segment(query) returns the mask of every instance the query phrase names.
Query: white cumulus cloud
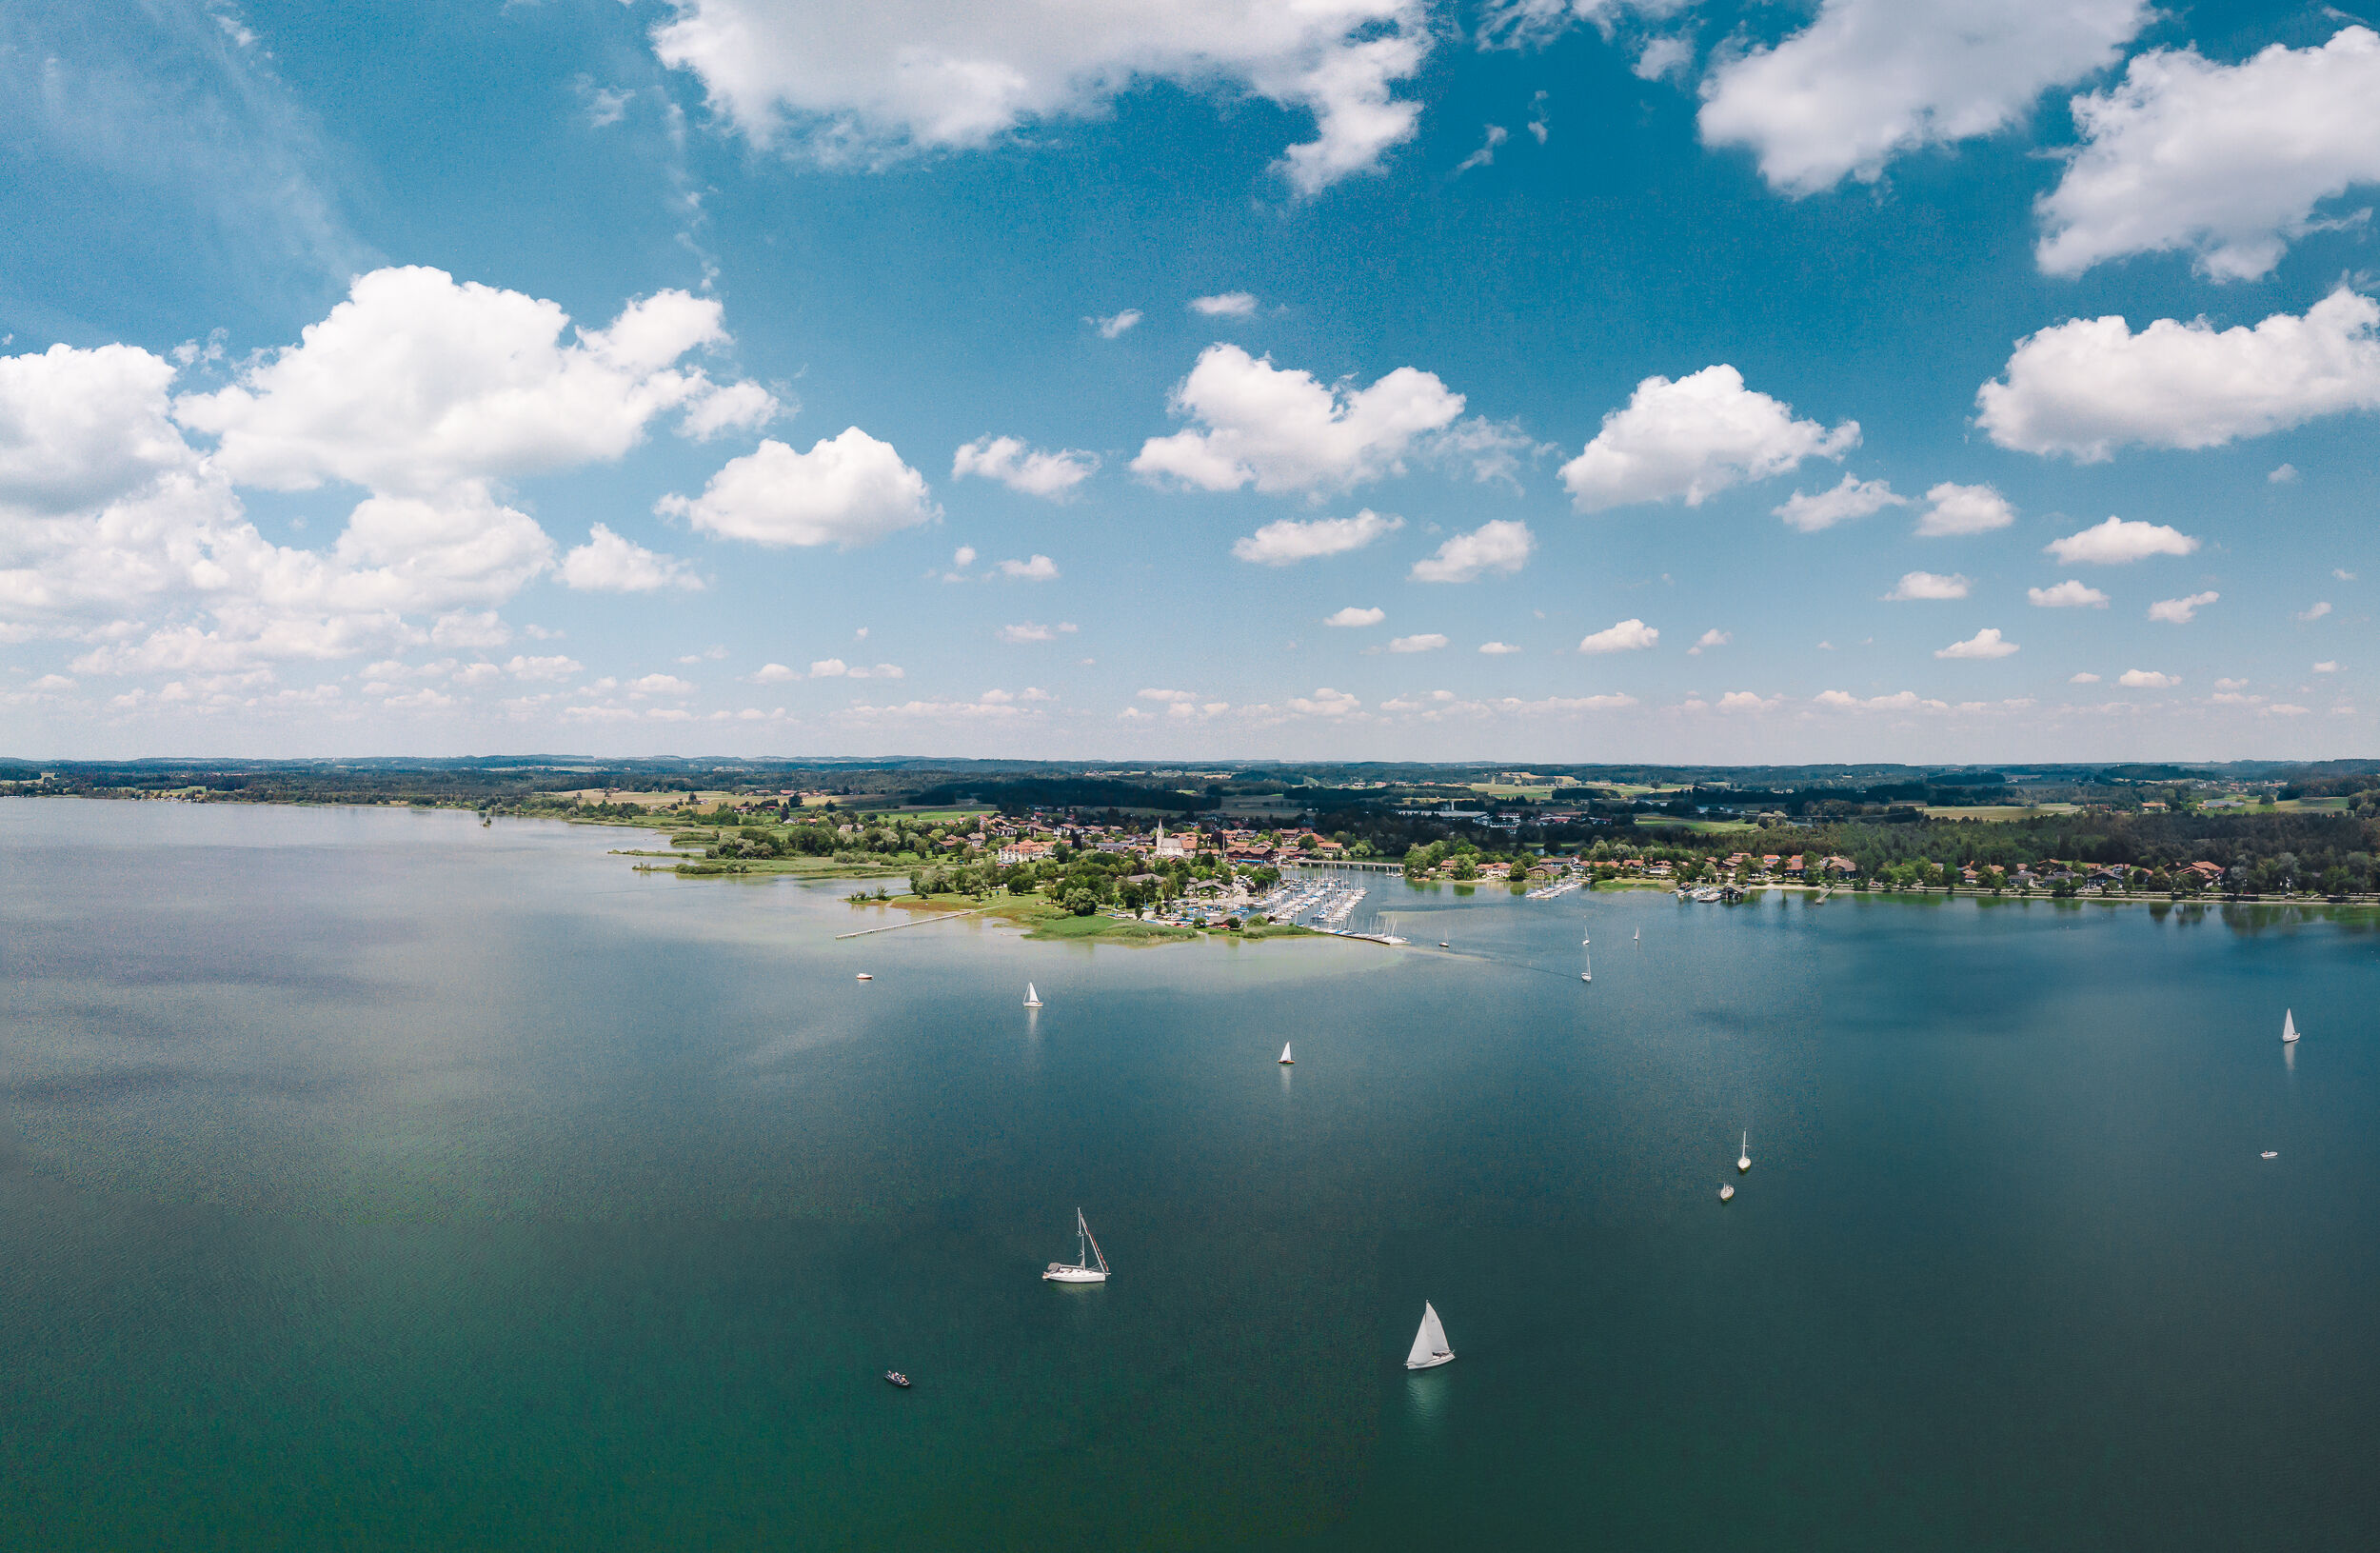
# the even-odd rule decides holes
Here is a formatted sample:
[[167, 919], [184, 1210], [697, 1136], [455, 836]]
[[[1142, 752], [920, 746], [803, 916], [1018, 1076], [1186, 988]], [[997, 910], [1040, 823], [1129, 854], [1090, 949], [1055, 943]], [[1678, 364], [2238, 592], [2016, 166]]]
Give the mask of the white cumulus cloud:
[[1436, 650], [1448, 646], [1448, 636], [1437, 633], [1422, 633], [1415, 635], [1392, 638], [1387, 649], [1394, 653], [1416, 653]]
[[922, 474], [902, 462], [894, 448], [853, 426], [833, 439], [822, 439], [805, 454], [773, 439], [764, 439], [754, 452], [729, 461], [708, 483], [699, 498], [666, 495], [655, 506], [658, 512], [684, 517], [697, 529], [773, 547], [856, 546], [868, 544], [940, 515]]
[[576, 590], [643, 592], [670, 587], [699, 591], [704, 583], [687, 562], [641, 547], [599, 523], [592, 525], [588, 542], [566, 552], [560, 567], [564, 583]]
[[2181, 682], [2178, 676], [2173, 676], [2158, 671], [2129, 669], [2120, 676], [2117, 683], [2126, 688], [2165, 688], [2178, 686]]
[[1074, 634], [1078, 628], [1073, 623], [1061, 623], [1055, 626], [1049, 626], [1028, 621], [1023, 623], [1000, 627], [996, 634], [1001, 641], [1013, 645], [1054, 642], [1061, 634]]
[[2048, 587], [2029, 587], [2027, 596], [2033, 606], [2042, 607], [2106, 607], [2110, 602], [2109, 595], [2077, 580], [2069, 579]]
[[1301, 521], [1283, 519], [1262, 526], [1254, 534], [1241, 537], [1233, 543], [1232, 555], [1244, 562], [1279, 567], [1360, 548], [1403, 527], [1402, 518], [1380, 515], [1366, 508], [1353, 517]]
[[2014, 524], [2015, 510], [1994, 488], [1987, 484], [1967, 486], [1945, 482], [1929, 488], [1926, 497], [1929, 507], [1916, 523], [1915, 533], [1925, 537], [1954, 537], [1991, 531]]
[[2157, 601], [2152, 604], [2147, 611], [2149, 620], [2178, 625], [2191, 623], [2201, 608], [2218, 602], [2221, 594], [2209, 590], [2179, 598]]
[[1631, 618], [1586, 636], [1579, 642], [1577, 649], [1580, 653], [1594, 655], [1651, 649], [1657, 645], [1660, 632], [1638, 619]]
[[1939, 659], [1998, 659], [2019, 651], [2018, 645], [2005, 641], [1999, 628], [1987, 627], [1980, 630], [1973, 637], [1935, 651], [1934, 656]]
[[2269, 273], [2291, 242], [2315, 228], [2315, 207], [2359, 185], [2380, 181], [2380, 33], [2348, 26], [2320, 47], [2293, 50], [2277, 43], [2234, 67], [2211, 63], [2191, 49], [2152, 50], [2132, 60], [2120, 83], [2073, 100], [2072, 110], [2081, 139], [2057, 188], [2041, 199], [2040, 268], [2070, 276], [2106, 260], [2144, 252], [2189, 250], [2201, 272], [2219, 280], [2253, 279]]
[[1445, 540], [1434, 555], [1415, 563], [1408, 575], [1417, 582], [1458, 584], [1470, 582], [1489, 573], [1513, 574], [1524, 567], [1537, 544], [1527, 525], [1516, 520], [1493, 520], [1473, 530]]
[[1246, 291], [1235, 291], [1193, 298], [1186, 305], [1190, 311], [1207, 317], [1244, 317], [1254, 313], [1258, 305], [1256, 296]]
[[1484, 655], [1511, 655], [1520, 653], [1523, 649], [1518, 646], [1497, 641], [1491, 641], [1480, 645], [1477, 651]]
[[1319, 687], [1309, 697], [1289, 698], [1287, 705], [1292, 710], [1303, 715], [1336, 718], [1344, 717], [1359, 709], [1362, 703], [1354, 695], [1328, 687]]
[[1907, 506], [1908, 498], [1894, 493], [1885, 480], [1860, 481], [1848, 471], [1835, 488], [1815, 493], [1795, 492], [1772, 512], [1790, 526], [1803, 532], [1816, 532], [1845, 521], [1871, 515], [1888, 506]]
[[1915, 570], [1904, 574], [1892, 591], [1883, 596], [1888, 601], [1935, 601], [1962, 599], [1969, 596], [1972, 587], [1971, 580], [1960, 574], [1946, 575]]
[[1057, 580], [1061, 572], [1050, 557], [1038, 553], [1023, 561], [1006, 559], [998, 563], [998, 568], [1002, 576], [1010, 579], [1040, 582]]
[[1115, 314], [1087, 319], [1104, 339], [1112, 340], [1117, 339], [1141, 322], [1143, 315], [1138, 309], [1124, 309]]
[[2121, 316], [2077, 319], [2043, 329], [2018, 342], [2001, 378], [1978, 389], [1979, 424], [2000, 447], [2040, 454], [2064, 454], [2083, 463], [2104, 461], [2121, 445], [2194, 450], [2283, 429], [2320, 416], [2380, 407], [2380, 303], [2341, 288], [2302, 315], [2275, 314], [2255, 325], [2218, 330], [2206, 321], [2156, 320], [2135, 335]]
[[1705, 81], [1698, 121], [1706, 144], [1750, 147], [1769, 185], [1796, 196], [1815, 193], [1849, 176], [1874, 181], [1891, 158], [1920, 149], [1992, 134], [2025, 118], [2043, 90], [2109, 67], [2153, 12], [2147, 0], [1825, 0], [1812, 23], [1777, 44], [1721, 59]]
[[2044, 549], [2065, 564], [2121, 565], [2158, 555], [2187, 556], [2199, 549], [2199, 541], [2170, 527], [2111, 516], [2100, 524], [2050, 543]]
[[701, 79], [712, 109], [752, 140], [831, 164], [873, 165], [915, 150], [981, 149], [1036, 125], [1098, 116], [1120, 95], [1148, 81], [1247, 91], [1313, 117], [1315, 138], [1289, 146], [1277, 167], [1297, 192], [1311, 195], [1345, 177], [1377, 169], [1383, 153], [1414, 136], [1420, 108], [1391, 93], [1419, 70], [1434, 36], [1424, 0], [1310, 0], [1289, 7], [1267, 0], [1052, 0], [1027, 7], [970, 4], [958, 0], [887, 0], [858, 6], [780, 4], [778, 0], [673, 0], [671, 16], [651, 33], [658, 58]]
[[1597, 437], [1559, 471], [1578, 511], [1592, 511], [1634, 503], [1682, 498], [1690, 507], [1743, 482], [1784, 473], [1810, 457], [1838, 458], [1860, 440], [1858, 423], [1849, 420], [1831, 429], [1812, 420], [1795, 420], [1789, 405], [1746, 387], [1737, 368], [1721, 363], [1675, 381], [1657, 375], [1641, 381], [1626, 408], [1608, 413]]
[[1446, 428], [1459, 416], [1465, 401], [1432, 373], [1408, 367], [1396, 368], [1366, 388], [1325, 385], [1304, 370], [1279, 368], [1230, 344], [1209, 346], [1170, 397], [1173, 409], [1203, 426], [1148, 440], [1130, 468], [1147, 479], [1165, 477], [1206, 490], [1229, 490], [1251, 485], [1264, 492], [1339, 490], [1403, 471], [1403, 459], [1418, 438]]
[[973, 476], [994, 480], [1019, 492], [1048, 498], [1061, 497], [1071, 491], [1099, 468], [1100, 460], [1095, 453], [1072, 449], [1051, 451], [1032, 448], [1015, 437], [983, 436], [959, 448], [954, 457], [952, 478]]
[[1379, 624], [1385, 617], [1385, 611], [1378, 607], [1362, 607], [1350, 606], [1343, 607], [1325, 619], [1324, 625], [1336, 627], [1364, 627]]
[[2309, 623], [2326, 616], [2331, 612], [2333, 607], [2326, 600], [2314, 604], [2306, 610], [2297, 613], [2296, 618], [2301, 622]]

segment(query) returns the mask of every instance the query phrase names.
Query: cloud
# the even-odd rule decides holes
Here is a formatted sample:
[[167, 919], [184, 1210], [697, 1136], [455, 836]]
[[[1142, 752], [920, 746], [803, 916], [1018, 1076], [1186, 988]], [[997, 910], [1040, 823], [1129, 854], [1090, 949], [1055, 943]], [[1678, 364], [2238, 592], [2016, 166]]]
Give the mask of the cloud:
[[1054, 641], [1060, 634], [1074, 634], [1078, 628], [1073, 623], [1061, 623], [1053, 627], [1027, 621], [1021, 624], [1000, 627], [996, 634], [1002, 642], [1013, 645], [1043, 643]]
[[2259, 708], [2259, 715], [2291, 717], [2309, 715], [2311, 710], [2305, 707], [2284, 703], [2274, 703]]
[[1115, 314], [1084, 320], [1093, 325], [1103, 339], [1115, 340], [1142, 321], [1143, 314], [1138, 309], [1126, 309]]
[[1639, 619], [1631, 618], [1586, 636], [1578, 643], [1577, 651], [1583, 654], [1597, 655], [1626, 651], [1647, 650], [1656, 647], [1660, 634], [1657, 628], [1649, 627]]
[[953, 567], [962, 568], [972, 566], [978, 558], [978, 551], [972, 546], [961, 546], [956, 548], [953, 555]]
[[1279, 567], [1358, 549], [1404, 526], [1401, 517], [1383, 516], [1366, 508], [1352, 518], [1320, 519], [1302, 522], [1283, 518], [1262, 527], [1253, 534], [1235, 541], [1231, 553], [1243, 562]]
[[1676, 381], [1655, 375], [1640, 382], [1626, 408], [1608, 413], [1597, 437], [1559, 471], [1578, 511], [1593, 511], [1628, 504], [1682, 498], [1690, 507], [1743, 482], [1787, 472], [1808, 457], [1838, 458], [1860, 440], [1857, 422], [1847, 421], [1830, 430], [1815, 421], [1795, 419], [1789, 405], [1746, 388], [1737, 369], [1722, 363]]
[[1053, 451], [1032, 449], [1017, 438], [982, 436], [956, 449], [951, 478], [973, 476], [994, 480], [1022, 493], [1048, 498], [1059, 498], [1070, 492], [1100, 467], [1100, 460], [1095, 453], [1072, 449]]
[[222, 390], [178, 398], [174, 413], [182, 425], [219, 438], [214, 462], [237, 484], [297, 491], [339, 480], [387, 493], [425, 497], [464, 484], [618, 460], [641, 440], [650, 421], [667, 410], [696, 407], [720, 390], [700, 371], [676, 366], [689, 350], [725, 343], [720, 303], [671, 290], [629, 303], [610, 327], [561, 343], [570, 319], [556, 304], [418, 267], [376, 270], [357, 278], [346, 298], [294, 346], [262, 354]]
[[1995, 659], [2012, 655], [2019, 650], [2018, 645], [2005, 641], [1999, 628], [1988, 627], [1980, 630], [1973, 637], [1934, 651], [1936, 659]]
[[2102, 591], [2071, 578], [2049, 587], [2029, 587], [2027, 593], [2030, 604], [2039, 607], [2106, 607], [2110, 602], [2109, 596]]
[[2293, 465], [2285, 462], [2268, 472], [2267, 479], [2268, 484], [2282, 485], [2296, 483], [2300, 477], [2299, 472]]
[[1732, 643], [1732, 633], [1715, 627], [1705, 631], [1693, 647], [1688, 649], [1688, 656], [1699, 656], [1705, 649], [1727, 646]]
[[564, 583], [576, 590], [643, 592], [673, 587], [699, 591], [704, 584], [687, 562], [638, 546], [599, 522], [592, 526], [588, 542], [566, 552], [560, 568]]
[[1454, 173], [1458, 176], [1474, 168], [1493, 165], [1496, 150], [1509, 139], [1509, 131], [1502, 127], [1488, 123], [1481, 146], [1455, 167]]
[[655, 511], [684, 518], [697, 529], [771, 547], [861, 546], [939, 516], [923, 477], [901, 460], [894, 448], [853, 426], [831, 440], [822, 439], [805, 454], [773, 439], [764, 439], [754, 452], [729, 461], [693, 500], [674, 493], [657, 502]]
[[1537, 544], [1526, 525], [1517, 520], [1492, 520], [1478, 528], [1445, 540], [1434, 556], [1414, 563], [1409, 574], [1412, 581], [1430, 583], [1468, 583], [1489, 573], [1514, 574], [1524, 567]]
[[2337, 660], [2315, 662], [2311, 667], [2311, 671], [2317, 674], [2331, 674], [2339, 671], [2339, 665]]
[[1404, 471], [1403, 459], [1418, 438], [1450, 426], [1459, 416], [1465, 401], [1433, 374], [1408, 367], [1396, 368], [1365, 388], [1324, 385], [1304, 370], [1278, 368], [1234, 345], [1209, 346], [1169, 399], [1173, 410], [1204, 426], [1147, 441], [1130, 468], [1144, 478], [1169, 477], [1196, 488], [1221, 491], [1252, 485], [1261, 492], [1339, 490]]
[[1511, 655], [1520, 653], [1523, 649], [1517, 646], [1496, 641], [1481, 644], [1477, 651], [1484, 655]]
[[800, 672], [783, 664], [772, 662], [766, 664], [746, 677], [750, 683], [758, 685], [785, 683], [803, 678]]
[[1290, 698], [1286, 704], [1292, 710], [1302, 715], [1335, 718], [1344, 717], [1359, 709], [1362, 703], [1353, 695], [1327, 687], [1317, 688], [1312, 697]]
[[2088, 671], [2079, 671], [2071, 676], [2068, 683], [2081, 685], [2085, 685], [2100, 683], [2101, 676]]
[[1716, 706], [1721, 713], [1757, 713], [1774, 709], [1781, 701], [1781, 697], [1763, 698], [1755, 692], [1741, 691], [1731, 691], [1723, 694]]
[[1840, 690], [1826, 690], [1812, 698], [1812, 705], [1824, 710], [1945, 714], [1953, 710], [1949, 703], [1937, 699], [1922, 698], [1908, 690], [1863, 699]]
[[2253, 326], [2217, 330], [2206, 321], [2157, 320], [2134, 335], [2120, 316], [2072, 320], [2019, 340], [2003, 375], [1978, 389], [1979, 423], [1999, 447], [2040, 454], [2064, 454], [2083, 463], [2105, 461], [2121, 445], [2196, 450], [2292, 427], [2321, 416], [2380, 407], [2380, 303], [2342, 288], [2316, 304], [2302, 317], [2277, 313]]
[[1388, 647], [1389, 651], [1395, 653], [1418, 653], [1439, 649], [1447, 646], [1449, 639], [1443, 634], [1424, 633], [1393, 638]]
[[[869, 678], [901, 679], [906, 675], [899, 666], [879, 663], [873, 667], [849, 665], [837, 657], [813, 662], [809, 667], [807, 677], [811, 679], [839, 678], [865, 679]], [[756, 683], [762, 677], [755, 675]]]
[[664, 673], [652, 673], [628, 682], [623, 687], [632, 698], [665, 697], [681, 699], [697, 694], [699, 687], [691, 682]]
[[2380, 179], [2380, 36], [2365, 27], [2347, 27], [2321, 47], [2293, 50], [2277, 43], [2235, 66], [2210, 63], [2192, 48], [2152, 50], [2132, 58], [2119, 84], [2073, 99], [2071, 108], [2080, 139], [2058, 186], [2038, 202], [2044, 231], [2036, 255], [2044, 272], [2070, 276], [2109, 259], [2138, 253], [2189, 250], [2199, 272], [2218, 280], [2256, 279], [2270, 272], [2290, 243], [2321, 225], [2312, 214], [2318, 203]]
[[1385, 611], [1378, 607], [1362, 607], [1348, 606], [1323, 620], [1326, 626], [1337, 627], [1363, 627], [1378, 625], [1385, 618]]
[[699, 77], [713, 110], [754, 142], [832, 165], [875, 165], [922, 150], [982, 149], [1032, 126], [1101, 116], [1116, 98], [1148, 81], [1169, 81], [1183, 88], [1240, 90], [1314, 116], [1315, 139], [1290, 146], [1276, 168], [1299, 194], [1310, 196], [1346, 177], [1377, 170], [1383, 154], [1415, 135], [1419, 105], [1391, 97], [1392, 87], [1418, 73], [1433, 41], [1427, 7], [1418, 0], [1326, 0], [1292, 7], [1253, 0], [1190, 0], [1156, 7], [1131, 0], [1086, 0], [1023, 9], [928, 0], [897, 6], [788, 6], [763, 0], [674, 0], [672, 16], [651, 33], [659, 60]]
[[2219, 601], [2220, 593], [2206, 591], [2180, 598], [2153, 602], [2147, 610], [2148, 618], [2153, 621], [2179, 625], [2192, 623], [2199, 609]]
[[1959, 574], [1945, 575], [1917, 570], [1904, 574], [1894, 589], [1882, 597], [1887, 601], [1934, 601], [1963, 599], [1969, 595], [1972, 586], [1969, 579]]
[[555, 681], [571, 677], [583, 671], [584, 666], [577, 660], [562, 655], [555, 655], [527, 657], [515, 655], [504, 667], [506, 671], [518, 679], [528, 681]]
[[1256, 296], [1244, 290], [1193, 298], [1186, 305], [1190, 311], [1206, 317], [1244, 317], [1255, 313], [1258, 305]]
[[2187, 556], [2199, 549], [2199, 541], [2170, 527], [2110, 517], [2099, 525], [2052, 542], [2043, 548], [2065, 564], [2121, 565], [2158, 555]]
[[1155, 702], [1169, 704], [1195, 704], [1200, 698], [1197, 692], [1167, 688], [1143, 688], [1136, 692], [1140, 698]]
[[2129, 669], [2118, 678], [2118, 685], [2127, 688], [2163, 688], [2174, 687], [2181, 683], [2179, 677], [2168, 675], [2162, 672], [2137, 669]]
[[1921, 537], [1955, 537], [1990, 531], [2012, 526], [2015, 520], [2014, 509], [1991, 484], [1965, 486], [1945, 482], [1929, 488], [1927, 493], [1928, 508], [1920, 517], [1914, 531]]
[[1050, 557], [1036, 553], [1027, 562], [1010, 559], [998, 562], [998, 568], [1002, 576], [1010, 579], [1040, 582], [1057, 580], [1061, 573]]
[[2297, 613], [2295, 618], [2302, 622], [2308, 623], [2324, 617], [2331, 612], [2332, 607], [2328, 601], [2316, 602], [2306, 610]]
[[1885, 480], [1862, 482], [1847, 471], [1835, 487], [1815, 494], [1795, 492], [1772, 512], [1801, 532], [1817, 532], [1844, 521], [1865, 517], [1889, 506], [1908, 506], [1908, 498], [1894, 493]]
[[1698, 123], [1706, 145], [1749, 147], [1770, 187], [1798, 196], [1820, 192], [1848, 176], [1874, 182], [1893, 156], [1993, 133], [2027, 117], [2042, 90], [2110, 67], [2153, 12], [2146, 0], [1825, 0], [1812, 23], [1777, 44], [1721, 58], [1705, 81]]

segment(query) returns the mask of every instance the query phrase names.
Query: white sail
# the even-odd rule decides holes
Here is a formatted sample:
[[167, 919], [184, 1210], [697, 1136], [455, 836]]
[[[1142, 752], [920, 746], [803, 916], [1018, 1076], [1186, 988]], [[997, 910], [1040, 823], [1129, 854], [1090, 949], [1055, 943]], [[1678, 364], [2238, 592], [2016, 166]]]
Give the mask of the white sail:
[[1282, 1053], [1278, 1060], [1279, 1064], [1291, 1065], [1294, 1062], [1290, 1043], [1285, 1042]]
[[2293, 1023], [2293, 1010], [2285, 1009], [2285, 1020], [2282, 1040], [2285, 1044], [2296, 1042], [2299, 1038]]
[[1026, 997], [1023, 1005], [1027, 1007], [1039, 1007], [1042, 1005], [1033, 986], [1029, 981]]
[[1449, 1362], [1454, 1356], [1449, 1346], [1440, 1320], [1433, 1305], [1425, 1301], [1424, 1314], [1412, 1349], [1406, 1362], [1407, 1369], [1417, 1369], [1435, 1366]]
[[1087, 1243], [1094, 1262], [1100, 1274], [1103, 1277], [1110, 1272], [1096, 1240], [1088, 1229], [1087, 1223], [1079, 1207], [1078, 1212], [1079, 1228], [1083, 1241]]

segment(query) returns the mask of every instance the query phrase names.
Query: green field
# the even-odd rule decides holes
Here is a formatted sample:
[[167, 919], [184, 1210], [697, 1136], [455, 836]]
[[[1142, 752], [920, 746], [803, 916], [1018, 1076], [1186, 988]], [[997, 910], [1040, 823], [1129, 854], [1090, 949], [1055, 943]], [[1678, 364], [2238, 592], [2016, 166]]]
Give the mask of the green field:
[[2078, 806], [2069, 803], [2047, 803], [2035, 806], [1926, 806], [1923, 811], [1929, 819], [1943, 819], [2009, 822], [2044, 816], [2074, 813]]

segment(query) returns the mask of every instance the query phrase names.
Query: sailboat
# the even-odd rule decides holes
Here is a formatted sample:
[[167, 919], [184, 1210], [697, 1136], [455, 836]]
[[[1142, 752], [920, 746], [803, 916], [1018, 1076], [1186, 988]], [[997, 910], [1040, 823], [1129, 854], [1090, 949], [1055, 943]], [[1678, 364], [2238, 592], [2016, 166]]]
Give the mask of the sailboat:
[[2293, 1023], [2293, 1010], [2285, 1009], [2285, 1017], [2284, 1027], [2281, 1039], [2284, 1044], [2295, 1044], [2300, 1038]]
[[1415, 1370], [1438, 1366], [1450, 1362], [1455, 1356], [1450, 1347], [1440, 1320], [1433, 1305], [1426, 1301], [1424, 1312], [1415, 1342], [1406, 1361], [1406, 1369]]
[[1748, 1130], [1743, 1136], [1740, 1155], [1736, 1165], [1739, 1174], [1748, 1172], [1752, 1163], [1749, 1156], [1748, 1142]]
[[1632, 942], [1640, 942], [1641, 936], [1641, 929], [1639, 926], [1635, 931]]
[[1723, 1184], [1718, 1192], [1719, 1200], [1724, 1204], [1731, 1202], [1735, 1193], [1735, 1187], [1731, 1184]]
[[1027, 993], [1023, 1002], [1022, 1006], [1029, 1009], [1036, 1009], [1043, 1006], [1042, 1001], [1038, 998], [1038, 994], [1032, 983], [1028, 982]]
[[1091, 1236], [1081, 1210], [1078, 1208], [1079, 1252], [1078, 1264], [1051, 1263], [1041, 1276], [1044, 1281], [1064, 1284], [1102, 1284], [1108, 1280], [1109, 1271], [1095, 1239]]
[[1282, 1065], [1294, 1065], [1294, 1060], [1290, 1044], [1285, 1042], [1283, 1050], [1277, 1062]]

